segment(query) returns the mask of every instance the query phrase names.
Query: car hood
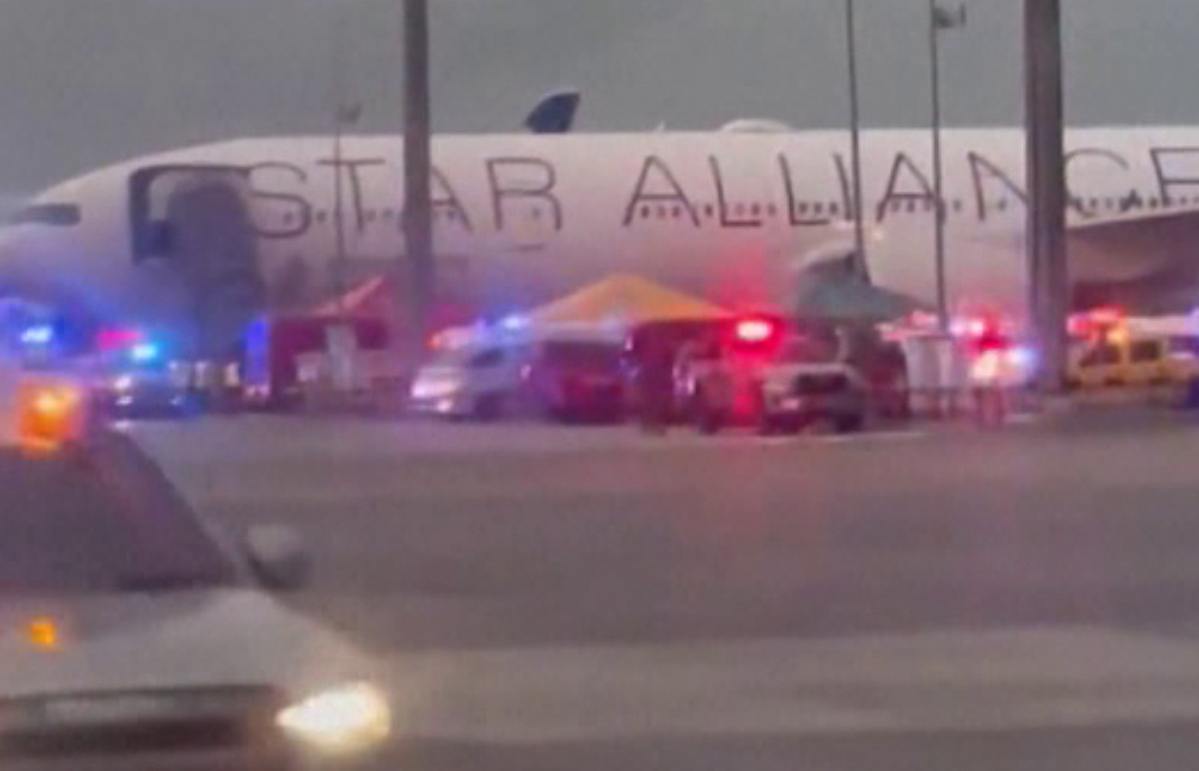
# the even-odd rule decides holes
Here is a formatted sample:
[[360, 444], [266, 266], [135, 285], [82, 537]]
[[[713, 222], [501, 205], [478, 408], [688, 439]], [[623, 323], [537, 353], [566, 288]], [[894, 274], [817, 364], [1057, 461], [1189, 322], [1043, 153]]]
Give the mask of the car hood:
[[[261, 686], [274, 688], [291, 698], [350, 681], [370, 679], [373, 667], [362, 654], [329, 630], [285, 608], [265, 593], [244, 588], [195, 592], [128, 594], [67, 598], [11, 600], [0, 595], [0, 699], [88, 692], [200, 688], [211, 686]], [[30, 625], [43, 619], [52, 622], [59, 635], [55, 645], [39, 648], [30, 638]]]

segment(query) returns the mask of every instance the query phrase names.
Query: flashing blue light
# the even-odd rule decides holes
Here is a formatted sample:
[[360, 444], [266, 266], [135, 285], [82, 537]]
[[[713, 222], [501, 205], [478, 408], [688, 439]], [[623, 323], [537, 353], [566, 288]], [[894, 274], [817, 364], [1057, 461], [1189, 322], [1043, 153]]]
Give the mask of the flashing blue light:
[[502, 319], [499, 325], [504, 331], [513, 332], [520, 331], [528, 327], [529, 322], [526, 317], [518, 315], [511, 315]]
[[1025, 372], [1031, 372], [1037, 366], [1038, 360], [1038, 356], [1036, 350], [1030, 347], [1024, 346], [1018, 346], [1011, 349], [1010, 354], [1010, 359], [1013, 365]]
[[157, 344], [150, 342], [142, 342], [133, 346], [130, 352], [131, 359], [137, 363], [148, 363], [158, 359], [161, 354], [161, 349]]
[[23, 345], [30, 346], [46, 346], [53, 342], [55, 335], [54, 329], [51, 325], [45, 324], [28, 327], [20, 333], [20, 341]]

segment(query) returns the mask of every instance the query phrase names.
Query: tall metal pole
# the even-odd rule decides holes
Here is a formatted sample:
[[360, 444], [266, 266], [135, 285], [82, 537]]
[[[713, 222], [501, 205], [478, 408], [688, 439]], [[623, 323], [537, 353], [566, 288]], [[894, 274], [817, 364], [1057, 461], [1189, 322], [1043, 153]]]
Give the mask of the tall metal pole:
[[[429, 20], [427, 0], [404, 0], [405, 87], [404, 116], [404, 167], [405, 181], [404, 238], [410, 278], [407, 296], [397, 298], [401, 305], [406, 301], [410, 310], [409, 314], [411, 354], [420, 357], [430, 329], [430, 316], [435, 288], [435, 270], [431, 213], [431, 118], [429, 72]], [[405, 285], [401, 280], [396, 287]]]
[[1067, 319], [1070, 299], [1065, 236], [1066, 189], [1065, 184], [1061, 17], [1060, 0], [1024, 0], [1025, 28], [1026, 156], [1029, 199], [1026, 241], [1028, 250], [1030, 315], [1039, 340], [1041, 386], [1048, 393], [1059, 393], [1065, 385], [1067, 348]]
[[864, 202], [862, 184], [860, 105], [857, 61], [855, 0], [845, 0], [850, 112], [851, 146], [855, 257], [855, 267], [859, 276], [864, 278], [868, 276], [868, 264], [865, 245], [864, 222]]
[[341, 165], [343, 156], [343, 140], [346, 81], [346, 15], [339, 4], [335, 9], [336, 14], [333, 46], [333, 92], [334, 142], [333, 146], [334, 166], [334, 224], [335, 242], [334, 285], [339, 313], [343, 310], [342, 305], [346, 291], [346, 266], [347, 254], [344, 215], [344, 190]]
[[948, 331], [950, 326], [946, 280], [945, 249], [945, 204], [943, 192], [943, 177], [941, 119], [939, 50], [940, 23], [937, 0], [929, 0], [929, 26], [930, 76], [932, 111], [932, 145], [934, 188], [934, 235], [935, 275], [938, 318], [942, 331]]

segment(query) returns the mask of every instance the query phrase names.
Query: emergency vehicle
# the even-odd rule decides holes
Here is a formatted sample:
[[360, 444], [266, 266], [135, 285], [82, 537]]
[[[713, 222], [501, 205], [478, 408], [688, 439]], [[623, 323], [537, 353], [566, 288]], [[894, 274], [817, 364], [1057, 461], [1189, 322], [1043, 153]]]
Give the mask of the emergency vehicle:
[[0, 532], [0, 747], [1, 768], [168, 768], [341, 769], [376, 760], [393, 728], [390, 699], [377, 684], [377, 665], [335, 632], [287, 608], [272, 592], [301, 588], [309, 563], [295, 536], [281, 526], [255, 526], [238, 545], [190, 508], [159, 469], [126, 437], [90, 423], [86, 386], [72, 378], [26, 372], [0, 359]]

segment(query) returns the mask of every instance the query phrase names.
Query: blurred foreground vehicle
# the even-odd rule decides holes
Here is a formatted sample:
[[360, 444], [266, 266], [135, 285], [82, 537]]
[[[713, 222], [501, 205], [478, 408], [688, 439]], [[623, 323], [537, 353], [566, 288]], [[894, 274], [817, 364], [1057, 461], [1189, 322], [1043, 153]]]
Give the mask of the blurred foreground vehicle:
[[2, 385], [5, 426], [0, 436], [0, 624], [0, 768], [9, 769], [164, 768], [172, 771], [337, 768], [357, 763], [383, 742], [392, 728], [388, 700], [370, 680], [368, 661], [333, 633], [284, 608], [265, 589], [296, 589], [306, 580], [308, 561], [294, 536], [280, 527], [254, 528], [237, 549], [187, 507], [159, 470], [124, 436], [88, 429], [81, 388], [44, 381]]

